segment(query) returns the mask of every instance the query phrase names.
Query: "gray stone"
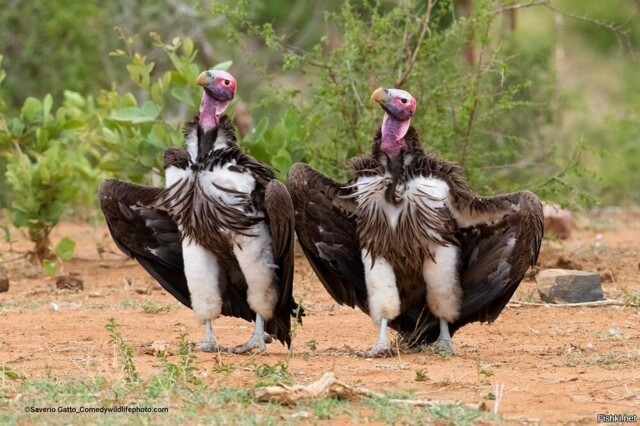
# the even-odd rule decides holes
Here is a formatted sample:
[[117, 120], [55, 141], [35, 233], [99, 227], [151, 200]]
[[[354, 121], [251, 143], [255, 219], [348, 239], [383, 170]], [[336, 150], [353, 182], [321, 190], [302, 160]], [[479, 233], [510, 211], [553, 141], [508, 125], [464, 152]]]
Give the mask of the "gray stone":
[[601, 279], [598, 273], [594, 273], [576, 270], [553, 269], [541, 270], [536, 277], [536, 283], [539, 294], [543, 301], [549, 303], [577, 303], [603, 300], [604, 297], [601, 285]]

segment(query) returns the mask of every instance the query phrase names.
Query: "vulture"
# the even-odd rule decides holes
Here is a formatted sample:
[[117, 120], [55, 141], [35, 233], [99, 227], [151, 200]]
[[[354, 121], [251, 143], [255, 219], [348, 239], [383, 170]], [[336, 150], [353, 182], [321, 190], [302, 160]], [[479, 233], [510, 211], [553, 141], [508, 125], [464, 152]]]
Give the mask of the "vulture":
[[432, 345], [439, 353], [456, 354], [450, 338], [460, 327], [472, 322], [492, 322], [497, 318], [520, 283], [527, 269], [536, 263], [543, 234], [542, 204], [532, 192], [524, 191], [490, 197], [479, 196], [468, 185], [459, 166], [443, 159], [421, 146], [418, 132], [410, 125], [417, 103], [410, 93], [399, 89], [377, 88], [370, 98], [382, 107], [384, 114], [382, 125], [375, 135], [370, 153], [359, 155], [350, 160], [351, 179], [345, 184], [337, 182], [305, 164], [297, 163], [289, 170], [287, 186], [293, 200], [298, 240], [308, 261], [325, 288], [338, 303], [360, 308], [380, 327], [379, 336], [371, 350], [359, 354], [367, 357], [392, 355], [392, 350], [387, 337], [387, 325], [396, 331], [409, 347]]
[[205, 325], [205, 338], [198, 348], [207, 352], [222, 350], [213, 334], [213, 321], [221, 315], [237, 317], [256, 322], [254, 330], [247, 342], [230, 350], [235, 353], [244, 353], [256, 349], [264, 351], [271, 335], [290, 347], [291, 316], [296, 316], [299, 321], [303, 311], [292, 298], [294, 237], [295, 233], [293, 204], [285, 186], [277, 180], [271, 170], [244, 152], [237, 144], [231, 120], [224, 112], [235, 93], [236, 81], [231, 74], [220, 70], [210, 70], [199, 74], [196, 83], [204, 88], [198, 116], [185, 125], [186, 148], [169, 148], [164, 154], [166, 188], [149, 187], [116, 180], [104, 180], [99, 189], [101, 205], [113, 240], [126, 255], [134, 259], [173, 296], [186, 306], [192, 308], [198, 320]]

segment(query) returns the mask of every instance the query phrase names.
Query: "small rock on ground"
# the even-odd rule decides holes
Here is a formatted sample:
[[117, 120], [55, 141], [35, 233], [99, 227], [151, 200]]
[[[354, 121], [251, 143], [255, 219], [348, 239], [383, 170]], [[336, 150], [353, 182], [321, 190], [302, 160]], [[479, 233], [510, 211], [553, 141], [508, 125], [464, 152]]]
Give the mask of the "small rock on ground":
[[540, 297], [544, 302], [551, 303], [579, 303], [603, 300], [604, 298], [601, 283], [601, 278], [599, 274], [595, 273], [576, 270], [554, 269], [547, 269], [540, 272], [536, 277], [536, 284]]
[[0, 278], [0, 293], [7, 292], [9, 289], [9, 279], [5, 277], [4, 278]]

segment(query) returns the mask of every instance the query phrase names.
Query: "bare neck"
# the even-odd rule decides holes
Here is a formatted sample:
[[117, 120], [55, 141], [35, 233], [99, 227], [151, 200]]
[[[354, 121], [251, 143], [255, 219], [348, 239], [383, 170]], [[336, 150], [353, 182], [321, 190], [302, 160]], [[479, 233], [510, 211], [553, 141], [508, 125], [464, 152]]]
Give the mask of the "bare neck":
[[228, 101], [220, 101], [208, 95], [202, 96], [199, 112], [199, 123], [205, 133], [218, 127], [221, 114], [225, 111], [229, 103]]
[[383, 119], [381, 141], [381, 150], [390, 157], [396, 157], [406, 145], [404, 138], [410, 126], [410, 120], [401, 121], [386, 114], [385, 114]]

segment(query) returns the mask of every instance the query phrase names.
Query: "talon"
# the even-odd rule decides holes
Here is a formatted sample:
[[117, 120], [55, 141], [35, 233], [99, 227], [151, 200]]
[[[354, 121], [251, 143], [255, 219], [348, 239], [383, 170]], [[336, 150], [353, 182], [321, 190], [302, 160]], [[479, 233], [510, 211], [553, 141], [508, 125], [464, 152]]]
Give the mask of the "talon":
[[235, 354], [241, 354], [249, 352], [256, 349], [261, 353], [266, 351], [267, 349], [264, 337], [264, 332], [259, 334], [253, 334], [249, 340], [245, 343], [241, 345], [232, 348], [230, 351]]
[[371, 350], [367, 351], [357, 351], [356, 354], [357, 356], [367, 358], [381, 358], [392, 357], [396, 355], [395, 351], [388, 345], [381, 345], [375, 344]]
[[452, 344], [451, 340], [439, 338], [432, 344], [433, 351], [437, 354], [447, 356], [455, 356], [456, 354]]
[[197, 345], [197, 350], [203, 352], [210, 352], [208, 353], [222, 351], [223, 349], [214, 342], [210, 342], [204, 341]]

